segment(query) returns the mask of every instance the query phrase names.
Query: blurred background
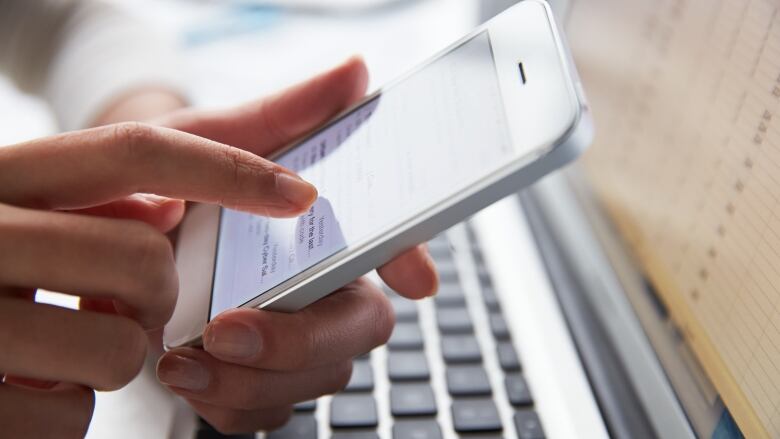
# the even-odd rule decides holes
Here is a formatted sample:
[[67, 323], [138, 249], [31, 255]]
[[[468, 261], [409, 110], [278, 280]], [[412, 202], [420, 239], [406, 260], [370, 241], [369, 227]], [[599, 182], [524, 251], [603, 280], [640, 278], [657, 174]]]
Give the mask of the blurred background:
[[[168, 44], [166, 54], [177, 58], [158, 63], [164, 79], [175, 78], [179, 88], [195, 106], [221, 107], [261, 96], [308, 77], [354, 54], [364, 55], [371, 72], [371, 89], [377, 87], [419, 63], [466, 32], [481, 20], [482, 2], [478, 0], [429, 0], [241, 1], [175, 0], [153, 1], [107, 0], [155, 30], [158, 43]], [[57, 120], [38, 99], [18, 92], [4, 79], [0, 79], [0, 145], [56, 131]], [[111, 63], [110, 48], [106, 48], [106, 60]], [[155, 53], [161, 49], [148, 48]]]

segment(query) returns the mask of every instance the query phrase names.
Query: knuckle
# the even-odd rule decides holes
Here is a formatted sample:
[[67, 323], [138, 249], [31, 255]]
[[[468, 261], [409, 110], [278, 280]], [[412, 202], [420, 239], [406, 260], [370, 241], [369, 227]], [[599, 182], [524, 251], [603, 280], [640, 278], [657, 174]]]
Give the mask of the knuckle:
[[243, 389], [228, 396], [231, 401], [231, 406], [245, 410], [250, 410], [260, 408], [267, 404], [268, 395], [266, 391], [266, 385], [262, 383], [255, 383], [255, 386], [247, 386]]
[[140, 371], [145, 360], [148, 342], [146, 334], [142, 328], [135, 321], [119, 316], [110, 316], [113, 335], [111, 344], [103, 350], [102, 360], [102, 369], [106, 375], [102, 390], [116, 390], [128, 384]]
[[294, 323], [289, 326], [295, 328], [295, 334], [292, 338], [278, 327], [269, 324], [262, 331], [264, 342], [268, 342], [267, 349], [263, 355], [269, 358], [288, 352], [292, 340], [296, 347], [293, 355], [286, 355], [284, 362], [289, 370], [306, 370], [311, 369], [321, 355], [326, 354], [325, 350], [332, 345], [331, 339], [336, 336], [330, 328], [324, 327], [315, 327], [308, 321], [305, 313], [294, 314]]
[[167, 237], [145, 224], [137, 224], [140, 228], [133, 241], [133, 257], [136, 262], [137, 273], [132, 273], [138, 287], [148, 292], [152, 291], [156, 293], [155, 297], [167, 297], [172, 294], [158, 294], [174, 292], [173, 299], [170, 304], [172, 306], [175, 299], [175, 293], [178, 287], [172, 247]]
[[373, 346], [377, 346], [385, 344], [389, 339], [395, 325], [395, 316], [393, 308], [388, 298], [383, 294], [376, 293], [371, 295], [372, 303], [369, 309], [370, 317], [370, 321], [373, 325], [371, 333]]
[[259, 117], [261, 124], [265, 129], [263, 134], [272, 137], [277, 143], [286, 143], [292, 138], [286, 131], [281, 123], [277, 119], [277, 111], [276, 106], [279, 101], [273, 98], [270, 98], [263, 101], [259, 109]]
[[292, 360], [294, 369], [299, 370], [309, 369], [313, 363], [315, 363], [317, 358], [323, 354], [322, 349], [332, 345], [331, 340], [337, 337], [330, 328], [317, 328], [314, 330], [308, 330], [303, 333], [303, 339], [301, 344], [301, 348], [298, 355]]
[[[267, 188], [273, 188], [275, 180], [276, 165], [239, 148], [226, 146], [223, 150], [225, 160], [228, 171], [231, 175], [230, 182], [235, 189], [256, 188], [260, 182], [260, 187]], [[223, 203], [240, 203], [242, 200], [225, 199]]]
[[[249, 173], [247, 164], [249, 160], [246, 153], [242, 150], [232, 147], [224, 147], [223, 150], [227, 171], [230, 175], [229, 179], [230, 185], [234, 188], [242, 188], [246, 183]], [[220, 200], [219, 205], [240, 205], [241, 201], [229, 195]]]
[[225, 159], [229, 165], [230, 169], [233, 171], [234, 180], [237, 184], [241, 181], [242, 171], [245, 167], [246, 159], [246, 155], [244, 151], [240, 149], [232, 147], [224, 147], [224, 153]]
[[148, 149], [149, 144], [155, 139], [156, 132], [154, 127], [150, 125], [137, 122], [122, 122], [111, 126], [114, 143], [120, 147], [128, 158], [134, 158], [143, 157]]
[[232, 173], [233, 183], [238, 186], [241, 183], [242, 177], [243, 160], [242, 151], [236, 148], [227, 147], [224, 150], [225, 159]]

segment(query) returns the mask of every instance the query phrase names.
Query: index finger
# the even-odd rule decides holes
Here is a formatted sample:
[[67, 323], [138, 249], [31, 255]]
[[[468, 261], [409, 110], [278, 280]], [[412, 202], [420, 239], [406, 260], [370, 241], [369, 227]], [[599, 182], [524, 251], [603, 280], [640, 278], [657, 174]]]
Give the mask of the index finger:
[[0, 201], [26, 207], [54, 209], [73, 209], [98, 205], [139, 192], [150, 193], [200, 202], [219, 204], [227, 207], [270, 216], [293, 216], [303, 213], [317, 197], [316, 189], [285, 168], [248, 152], [180, 131], [132, 122], [63, 134], [0, 149]]

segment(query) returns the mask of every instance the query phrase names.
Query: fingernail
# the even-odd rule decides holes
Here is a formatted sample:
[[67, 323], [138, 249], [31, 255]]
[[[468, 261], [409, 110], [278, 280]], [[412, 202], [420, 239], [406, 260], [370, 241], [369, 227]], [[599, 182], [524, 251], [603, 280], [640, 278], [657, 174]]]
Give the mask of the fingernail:
[[144, 200], [146, 202], [158, 206], [162, 205], [172, 200], [171, 198], [160, 196], [155, 194], [147, 193], [140, 193], [135, 195], [136, 197]]
[[205, 390], [208, 386], [210, 379], [209, 373], [203, 365], [197, 360], [179, 355], [169, 354], [162, 357], [158, 365], [157, 370], [158, 378], [163, 384], [191, 391], [200, 391]]
[[174, 226], [180, 222], [184, 215], [186, 208], [185, 202], [181, 200], [174, 200], [172, 199], [165, 203], [161, 207], [165, 208], [164, 214], [164, 218], [167, 224]]
[[210, 353], [219, 356], [235, 358], [249, 358], [255, 356], [260, 351], [261, 343], [259, 334], [251, 328], [245, 325], [238, 323], [217, 320], [213, 322], [205, 335], [204, 344], [205, 349]]
[[276, 188], [279, 194], [289, 202], [298, 207], [307, 207], [312, 204], [317, 197], [317, 191], [315, 187], [309, 183], [297, 177], [284, 173], [278, 173], [276, 176]]

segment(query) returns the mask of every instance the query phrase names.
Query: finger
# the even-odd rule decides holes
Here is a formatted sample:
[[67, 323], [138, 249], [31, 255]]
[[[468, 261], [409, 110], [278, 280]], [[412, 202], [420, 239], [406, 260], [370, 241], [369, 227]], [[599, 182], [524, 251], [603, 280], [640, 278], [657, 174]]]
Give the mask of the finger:
[[338, 362], [315, 369], [289, 372], [261, 370], [220, 361], [203, 350], [190, 348], [180, 348], [168, 352], [161, 357], [157, 367], [158, 379], [176, 393], [188, 398], [227, 408], [248, 410], [265, 408], [282, 405], [291, 405], [301, 401], [313, 399], [323, 395], [335, 393], [343, 389], [349, 381], [352, 368], [351, 358], [345, 358]]
[[37, 290], [34, 288], [23, 288], [8, 286], [0, 286], [0, 295], [31, 301], [34, 301], [36, 296]]
[[11, 384], [21, 386], [39, 389], [51, 389], [59, 383], [56, 381], [48, 381], [40, 380], [24, 377], [10, 375], [6, 375], [2, 382], [7, 384]]
[[80, 310], [96, 312], [108, 314], [116, 314], [118, 313], [114, 304], [113, 300], [104, 299], [92, 297], [80, 297], [79, 300], [79, 308]]
[[115, 300], [116, 309], [122, 314], [137, 320], [145, 328], [160, 328], [169, 320], [174, 308], [178, 290], [178, 279], [171, 245], [165, 235], [140, 222], [109, 219], [62, 213], [32, 210], [0, 205], [0, 278], [5, 284], [23, 287], [37, 287], [69, 294]]
[[277, 370], [295, 370], [310, 369], [360, 355], [387, 341], [394, 325], [394, 314], [387, 298], [372, 284], [364, 279], [359, 279], [338, 291], [295, 313], [282, 313], [243, 308], [228, 311], [216, 317], [207, 327], [204, 333], [204, 348], [214, 356], [228, 362], [259, 368]]
[[50, 389], [60, 383], [56, 381], [49, 381], [37, 380], [32, 378], [28, 378], [11, 375], [6, 375], [2, 382], [7, 384], [11, 384], [24, 387], [29, 387], [35, 389], [43, 389], [41, 390]]
[[50, 389], [45, 390], [35, 389], [9, 384], [0, 384], [0, 425], [2, 425], [2, 436], [12, 438], [80, 438], [85, 436], [92, 417], [94, 406], [94, 393], [91, 389], [77, 385], [61, 383]]
[[423, 244], [405, 252], [383, 266], [377, 269], [378, 274], [388, 286], [400, 294], [411, 299], [420, 299], [433, 295], [438, 287], [438, 278], [435, 265], [428, 253], [427, 249]]
[[110, 218], [137, 220], [150, 225], [163, 233], [169, 232], [179, 224], [185, 212], [185, 202], [181, 200], [168, 198], [150, 194], [134, 194], [122, 199], [89, 208], [71, 211], [73, 213]]
[[195, 400], [187, 400], [199, 416], [206, 420], [209, 424], [224, 435], [276, 430], [285, 425], [289, 420], [293, 411], [291, 406], [275, 407], [256, 410], [236, 410], [208, 404]]
[[125, 385], [136, 376], [144, 361], [148, 342], [145, 333], [139, 325], [125, 317], [82, 311], [77, 311], [44, 304], [28, 302], [16, 299], [2, 298], [0, 302], [0, 317], [4, 330], [0, 332], [0, 370], [11, 376], [21, 376], [34, 380], [78, 383], [100, 390], [115, 390]]
[[90, 207], [111, 202], [136, 193], [152, 193], [173, 198], [210, 203], [271, 216], [293, 216], [304, 212], [317, 197], [316, 189], [285, 168], [245, 151], [179, 131], [136, 123], [124, 123], [104, 127], [62, 134], [0, 149], [0, 200], [13, 205], [50, 209], [73, 209]]
[[337, 67], [275, 95], [230, 110], [214, 111], [182, 110], [161, 123], [165, 125], [230, 145], [238, 147], [259, 155], [266, 155], [308, 133], [361, 99], [365, 94], [368, 81], [367, 69], [362, 59], [358, 57], [353, 57]]

